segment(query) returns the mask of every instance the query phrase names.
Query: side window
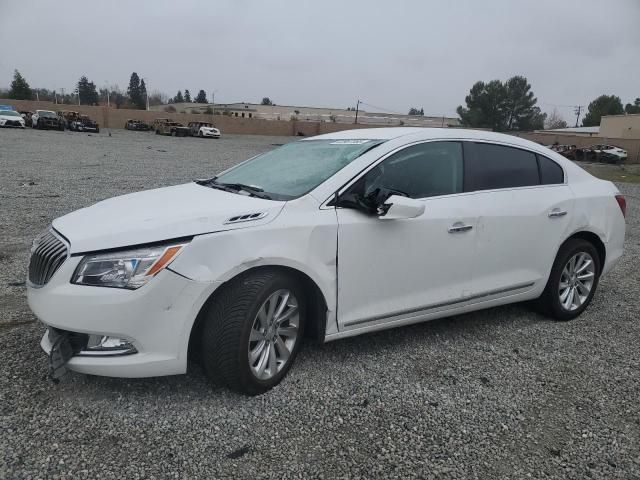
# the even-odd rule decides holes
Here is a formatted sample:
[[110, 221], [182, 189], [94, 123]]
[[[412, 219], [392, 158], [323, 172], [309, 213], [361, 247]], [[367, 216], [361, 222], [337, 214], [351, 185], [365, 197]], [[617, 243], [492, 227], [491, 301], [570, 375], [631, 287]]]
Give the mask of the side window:
[[391, 156], [365, 174], [361, 182], [362, 193], [366, 194], [382, 187], [404, 193], [413, 198], [422, 198], [462, 192], [463, 182], [463, 164], [462, 145], [458, 142], [428, 142], [405, 148]]
[[550, 159], [542, 155], [538, 155], [538, 159], [540, 168], [541, 183], [545, 185], [554, 184], [560, 184], [564, 183], [564, 173], [561, 167], [557, 163]]
[[465, 191], [473, 191], [539, 185], [540, 182], [536, 154], [521, 149], [486, 143], [469, 143], [465, 148]]

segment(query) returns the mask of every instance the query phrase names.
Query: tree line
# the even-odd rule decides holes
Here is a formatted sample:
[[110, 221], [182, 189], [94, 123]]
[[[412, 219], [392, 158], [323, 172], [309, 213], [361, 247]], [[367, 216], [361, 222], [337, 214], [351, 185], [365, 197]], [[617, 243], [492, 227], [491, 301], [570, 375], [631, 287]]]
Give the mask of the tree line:
[[[456, 110], [463, 126], [478, 128], [487, 128], [496, 131], [531, 130], [547, 128], [565, 128], [568, 124], [555, 109], [551, 114], [543, 113], [537, 105], [537, 100], [527, 79], [523, 76], [514, 76], [504, 82], [496, 79], [488, 82], [479, 81], [474, 84], [465, 98], [465, 106], [459, 105]], [[73, 92], [67, 93], [44, 89], [32, 89], [19, 71], [15, 70], [9, 91], [0, 91], [0, 96], [20, 100], [28, 100], [37, 99], [65, 104], [100, 105], [109, 102], [119, 108], [123, 106], [141, 109], [145, 109], [148, 102], [149, 106], [177, 103], [208, 103], [206, 93], [202, 88], [193, 100], [188, 89], [178, 91], [174, 97], [169, 98], [161, 92], [155, 91], [149, 94], [144, 80], [135, 71], [131, 74], [128, 89], [124, 92], [116, 85], [98, 90], [95, 84], [85, 76], [81, 76]], [[617, 95], [601, 95], [588, 104], [587, 112], [582, 120], [582, 126], [598, 126], [603, 115], [640, 114], [640, 97], [623, 106], [622, 100]], [[412, 107], [407, 114], [417, 116], [424, 116], [424, 109]], [[261, 105], [275, 105], [269, 97], [263, 97]]]
[[[514, 76], [506, 81], [494, 80], [487, 82], [479, 81], [474, 84], [465, 99], [466, 106], [458, 105], [457, 112], [464, 126], [486, 128], [496, 131], [524, 130], [567, 128], [567, 123], [555, 109], [550, 115], [543, 113], [537, 105], [537, 100], [526, 77], [520, 76]], [[601, 116], [640, 113], [640, 98], [636, 98], [633, 104], [628, 103], [623, 107], [620, 97], [613, 95], [601, 95], [589, 103], [581, 125], [585, 127], [592, 126], [600, 126]], [[576, 112], [580, 114], [581, 109]]]
[[73, 91], [65, 93], [64, 88], [59, 91], [40, 88], [32, 88], [20, 72], [15, 69], [12, 81], [8, 90], [0, 90], [0, 98], [9, 98], [19, 100], [38, 100], [55, 102], [61, 104], [99, 105], [108, 103], [113, 105], [117, 108], [126, 107], [131, 108], [146, 109], [147, 103], [151, 106], [172, 103], [208, 103], [205, 91], [201, 89], [192, 101], [189, 90], [185, 90], [184, 97], [180, 90], [175, 97], [169, 98], [160, 91], [148, 92], [144, 79], [135, 72], [131, 74], [127, 91], [122, 91], [118, 85], [114, 85], [98, 89], [93, 81], [91, 81], [84, 75], [80, 77]]

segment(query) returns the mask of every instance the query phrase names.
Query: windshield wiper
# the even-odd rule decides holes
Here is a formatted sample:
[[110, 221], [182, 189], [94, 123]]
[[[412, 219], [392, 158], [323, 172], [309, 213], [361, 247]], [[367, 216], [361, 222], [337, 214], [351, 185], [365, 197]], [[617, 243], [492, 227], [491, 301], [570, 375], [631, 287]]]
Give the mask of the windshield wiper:
[[240, 183], [225, 183], [216, 181], [216, 177], [204, 180], [197, 180], [196, 183], [229, 192], [236, 193], [240, 191], [244, 191], [255, 197], [266, 199], [273, 199], [268, 194], [264, 193], [263, 189], [259, 187]]

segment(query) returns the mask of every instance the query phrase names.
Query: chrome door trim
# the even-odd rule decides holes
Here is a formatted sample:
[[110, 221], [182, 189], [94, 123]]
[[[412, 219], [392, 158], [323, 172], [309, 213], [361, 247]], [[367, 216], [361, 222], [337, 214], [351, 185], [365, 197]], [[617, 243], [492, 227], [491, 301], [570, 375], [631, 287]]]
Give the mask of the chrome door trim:
[[349, 327], [366, 323], [370, 323], [384, 319], [391, 319], [399, 316], [418, 313], [422, 314], [426, 314], [433, 310], [457, 305], [471, 301], [482, 299], [486, 297], [508, 293], [533, 286], [536, 282], [527, 282], [529, 283], [518, 284], [510, 287], [493, 290], [453, 300], [428, 305], [410, 309], [401, 310], [388, 314], [362, 319], [353, 320], [345, 323], [343, 327]]

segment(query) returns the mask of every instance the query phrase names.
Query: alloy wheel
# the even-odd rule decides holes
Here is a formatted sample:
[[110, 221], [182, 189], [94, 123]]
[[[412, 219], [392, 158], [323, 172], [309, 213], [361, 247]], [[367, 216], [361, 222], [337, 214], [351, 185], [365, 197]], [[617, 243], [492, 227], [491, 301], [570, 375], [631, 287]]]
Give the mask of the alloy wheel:
[[275, 376], [286, 365], [289, 360], [298, 340], [299, 322], [299, 313], [298, 302], [293, 293], [287, 289], [280, 289], [271, 294], [260, 307], [252, 325], [249, 338], [248, 351], [249, 365], [254, 376], [260, 380], [268, 380]]
[[595, 278], [595, 264], [594, 260], [590, 254], [585, 252], [579, 252], [572, 256], [568, 261], [562, 271], [558, 291], [560, 304], [564, 310], [573, 311], [581, 307], [587, 300], [593, 287]]

